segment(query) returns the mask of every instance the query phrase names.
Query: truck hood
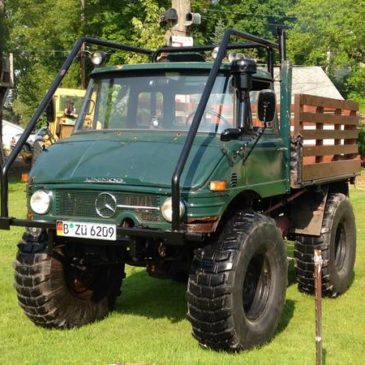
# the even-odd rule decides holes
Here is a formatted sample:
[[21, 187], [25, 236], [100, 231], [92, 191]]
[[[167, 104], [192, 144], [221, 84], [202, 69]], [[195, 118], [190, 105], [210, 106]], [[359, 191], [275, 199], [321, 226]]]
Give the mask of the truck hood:
[[[165, 132], [125, 132], [121, 133], [101, 132], [77, 134], [68, 139], [55, 144], [41, 154], [30, 173], [30, 177], [35, 184], [68, 183], [118, 183], [130, 185], [162, 187], [168, 189], [171, 185], [171, 179], [181, 152], [187, 133]], [[195, 141], [181, 179], [181, 187], [195, 189], [203, 186], [223, 156], [220, 150], [219, 138], [205, 134], [196, 137]]]

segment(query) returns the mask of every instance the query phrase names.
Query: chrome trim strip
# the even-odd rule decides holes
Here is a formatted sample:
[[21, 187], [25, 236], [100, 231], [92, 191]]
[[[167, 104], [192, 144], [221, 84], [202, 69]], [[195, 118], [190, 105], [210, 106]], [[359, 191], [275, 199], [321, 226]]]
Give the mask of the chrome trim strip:
[[160, 210], [160, 208], [158, 207], [142, 206], [123, 205], [119, 205], [118, 203], [117, 208], [121, 208], [136, 209], [154, 210]]

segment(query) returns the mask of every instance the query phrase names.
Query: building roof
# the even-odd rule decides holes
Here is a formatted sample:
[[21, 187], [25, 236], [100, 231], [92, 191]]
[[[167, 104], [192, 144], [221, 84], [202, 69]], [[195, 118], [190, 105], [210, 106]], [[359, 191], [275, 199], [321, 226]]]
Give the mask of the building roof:
[[[343, 97], [329, 78], [322, 68], [318, 66], [293, 66], [292, 73], [292, 97], [296, 94], [307, 94], [332, 98], [339, 99], [343, 100]], [[275, 80], [279, 80], [279, 69], [275, 68], [274, 76]]]

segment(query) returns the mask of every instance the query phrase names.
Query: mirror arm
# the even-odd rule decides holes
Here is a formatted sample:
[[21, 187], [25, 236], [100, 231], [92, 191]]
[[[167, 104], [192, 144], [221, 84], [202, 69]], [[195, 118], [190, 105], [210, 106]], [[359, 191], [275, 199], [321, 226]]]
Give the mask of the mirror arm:
[[254, 149], [261, 137], [263, 135], [266, 128], [266, 122], [264, 122], [264, 127], [260, 129], [257, 133], [258, 134], [253, 144], [247, 154], [244, 158], [242, 162], [242, 164], [244, 164]]
[[246, 163], [245, 162], [248, 158], [254, 149], [260, 139], [264, 133], [267, 127], [267, 122], [266, 111], [268, 106], [265, 102], [264, 107], [264, 112], [263, 121], [264, 125], [262, 129], [261, 127], [257, 133], [259, 133], [258, 134], [252, 146], [243, 160], [242, 163]]

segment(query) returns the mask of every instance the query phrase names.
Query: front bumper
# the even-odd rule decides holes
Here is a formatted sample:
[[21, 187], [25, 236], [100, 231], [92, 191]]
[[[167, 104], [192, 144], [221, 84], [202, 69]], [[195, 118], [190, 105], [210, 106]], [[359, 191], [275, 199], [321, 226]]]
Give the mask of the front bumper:
[[[204, 234], [198, 233], [193, 233], [182, 230], [178, 231], [170, 231], [155, 229], [149, 229], [135, 226], [131, 228], [117, 227], [117, 241], [128, 241], [137, 237], [143, 238], [160, 239], [166, 241], [167, 244], [171, 245], [182, 246], [188, 241], [198, 241], [204, 239]], [[9, 231], [11, 226], [35, 227], [54, 230], [56, 229], [56, 222], [26, 220], [22, 219], [0, 217], [0, 229]]]

